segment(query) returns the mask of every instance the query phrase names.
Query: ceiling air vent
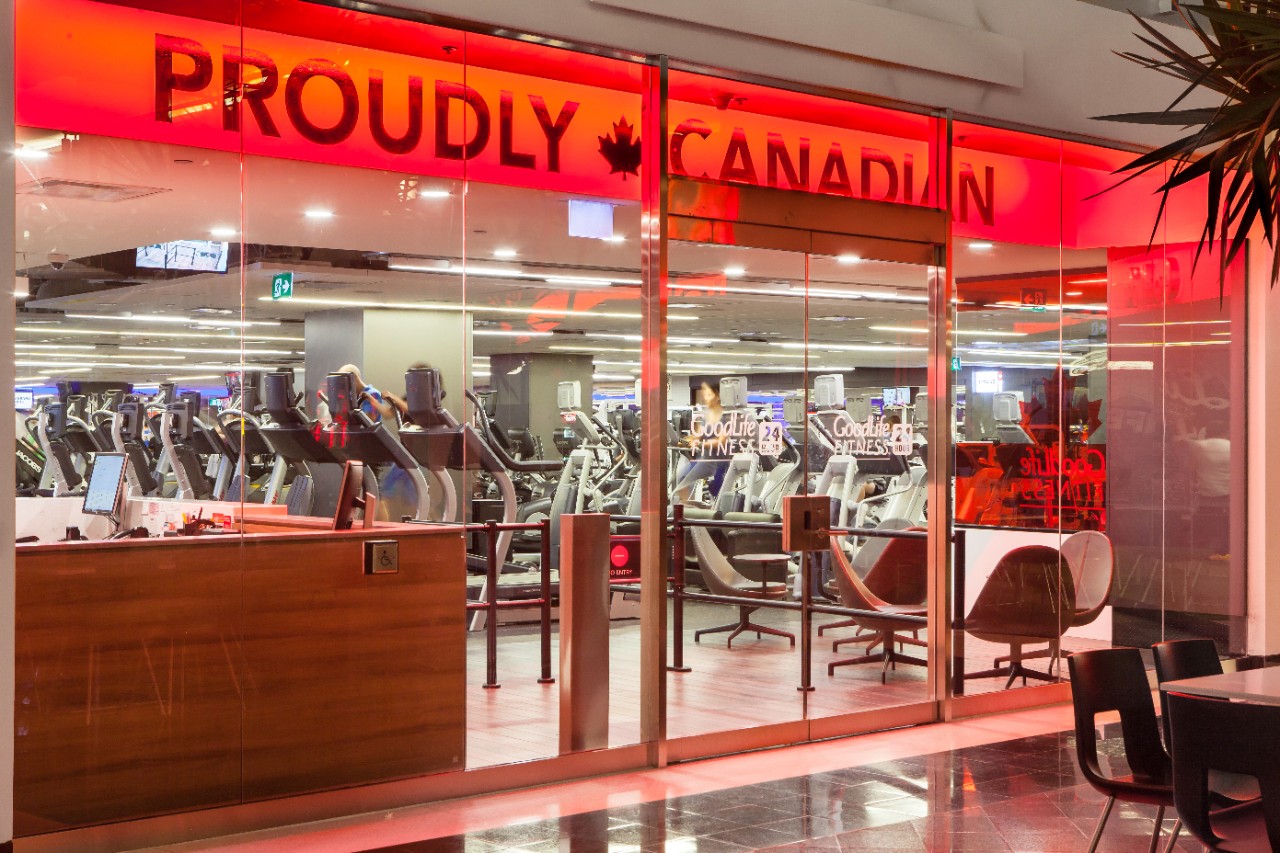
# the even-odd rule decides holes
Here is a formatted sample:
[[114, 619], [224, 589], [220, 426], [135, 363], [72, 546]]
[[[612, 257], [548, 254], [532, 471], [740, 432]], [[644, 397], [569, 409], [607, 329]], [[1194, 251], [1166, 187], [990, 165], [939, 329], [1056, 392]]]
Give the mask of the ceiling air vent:
[[59, 179], [48, 179], [31, 181], [17, 187], [16, 192], [46, 197], [106, 202], [119, 202], [170, 191], [166, 188], [145, 187]]

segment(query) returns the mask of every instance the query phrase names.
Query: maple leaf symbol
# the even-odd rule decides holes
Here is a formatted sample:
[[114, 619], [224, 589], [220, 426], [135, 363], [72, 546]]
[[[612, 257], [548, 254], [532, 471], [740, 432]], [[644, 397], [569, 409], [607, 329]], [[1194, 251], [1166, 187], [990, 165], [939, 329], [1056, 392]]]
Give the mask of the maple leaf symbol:
[[610, 174], [621, 173], [625, 182], [627, 174], [637, 175], [641, 162], [641, 139], [632, 140], [634, 129], [623, 116], [618, 123], [613, 123], [613, 136], [599, 136], [599, 152], [610, 164]]

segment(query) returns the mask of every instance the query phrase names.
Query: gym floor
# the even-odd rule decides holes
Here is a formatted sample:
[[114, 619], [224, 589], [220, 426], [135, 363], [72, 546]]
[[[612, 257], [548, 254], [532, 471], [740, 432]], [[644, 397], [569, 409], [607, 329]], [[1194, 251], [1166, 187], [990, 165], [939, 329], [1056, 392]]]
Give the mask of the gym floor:
[[[882, 684], [878, 662], [841, 667], [828, 677], [828, 662], [861, 654], [862, 646], [846, 645], [833, 654], [830, 640], [854, 634], [853, 628], [834, 629], [814, 639], [812, 678], [815, 690], [806, 695], [796, 690], [800, 677], [800, 653], [783, 638], [742, 634], [727, 649], [724, 634], [708, 635], [695, 644], [693, 634], [698, 629], [736, 620], [737, 608], [688, 601], [685, 607], [685, 663], [693, 671], [668, 675], [668, 737], [678, 738], [802, 719], [814, 718], [927, 701], [926, 670], [920, 666], [899, 665]], [[538, 685], [540, 644], [536, 626], [503, 626], [500, 630], [498, 650], [498, 690], [485, 690], [485, 644], [483, 632], [470, 633], [468, 641], [468, 768], [555, 756], [558, 748], [558, 685]], [[610, 634], [610, 747], [638, 743], [640, 708], [640, 630], [638, 620], [614, 620]], [[965, 655], [969, 672], [991, 668], [994, 657], [1008, 653], [1008, 648], [966, 637]], [[759, 623], [798, 633], [800, 614], [790, 611], [761, 609], [751, 615]], [[965, 688], [970, 694], [1002, 690], [1004, 677], [969, 680]], [[1097, 647], [1100, 643], [1067, 638], [1065, 652]], [[837, 620], [834, 616], [815, 615], [815, 625]], [[553, 673], [558, 663], [558, 648], [553, 631]], [[1033, 668], [1044, 669], [1048, 659], [1030, 661]]]

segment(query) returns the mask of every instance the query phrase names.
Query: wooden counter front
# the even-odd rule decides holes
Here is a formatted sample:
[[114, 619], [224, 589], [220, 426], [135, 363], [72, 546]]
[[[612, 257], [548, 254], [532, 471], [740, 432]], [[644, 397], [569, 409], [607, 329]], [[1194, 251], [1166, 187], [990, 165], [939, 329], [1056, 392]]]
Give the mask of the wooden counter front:
[[[16, 735], [15, 807], [18, 835], [458, 769], [465, 767], [465, 558], [462, 534], [456, 529], [386, 524], [374, 529], [339, 533], [306, 530], [246, 535], [27, 546], [17, 548]], [[399, 572], [394, 574], [364, 575], [364, 541], [394, 538], [399, 544]]]

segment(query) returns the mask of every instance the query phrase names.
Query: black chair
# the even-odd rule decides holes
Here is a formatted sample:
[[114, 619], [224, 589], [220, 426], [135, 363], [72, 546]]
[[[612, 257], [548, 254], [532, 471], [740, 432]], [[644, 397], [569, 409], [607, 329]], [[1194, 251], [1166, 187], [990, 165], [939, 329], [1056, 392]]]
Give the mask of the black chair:
[[[1280, 707], [1197, 697], [1172, 692], [1167, 696], [1173, 749], [1174, 799], [1179, 817], [1194, 837], [1214, 849], [1241, 852], [1280, 850], [1280, 740], [1272, 736], [1280, 722]], [[1256, 777], [1262, 793], [1261, 800], [1214, 811], [1209, 775], [1212, 770]]]
[[[1171, 681], [1222, 674], [1223, 668], [1215, 643], [1206, 637], [1162, 642], [1152, 647], [1157, 679], [1160, 684]], [[1215, 804], [1221, 806], [1256, 799], [1258, 795], [1257, 785], [1252, 779], [1236, 777], [1232, 774], [1215, 774], [1211, 777], [1216, 794]], [[1168, 694], [1162, 690], [1160, 696], [1162, 711], [1162, 720], [1166, 745], [1171, 745], [1172, 741], [1169, 726]]]
[[[1155, 669], [1158, 683], [1221, 674], [1223, 670], [1215, 643], [1206, 637], [1162, 642], [1152, 646]], [[1166, 745], [1171, 743], [1169, 724], [1167, 694], [1162, 690], [1160, 695]]]
[[[1158, 806], [1150, 850], [1157, 850], [1165, 809], [1174, 803], [1172, 763], [1162, 744], [1145, 668], [1140, 651], [1130, 648], [1114, 648], [1075, 653], [1068, 658], [1074, 710], [1077, 759], [1082, 773], [1094, 789], [1108, 797], [1089, 848], [1090, 853], [1095, 851], [1116, 800]], [[1124, 751], [1131, 773], [1124, 776], [1106, 776], [1100, 767], [1095, 715], [1112, 711], [1120, 712]], [[1172, 838], [1176, 840], [1181, 824], [1175, 823]]]

